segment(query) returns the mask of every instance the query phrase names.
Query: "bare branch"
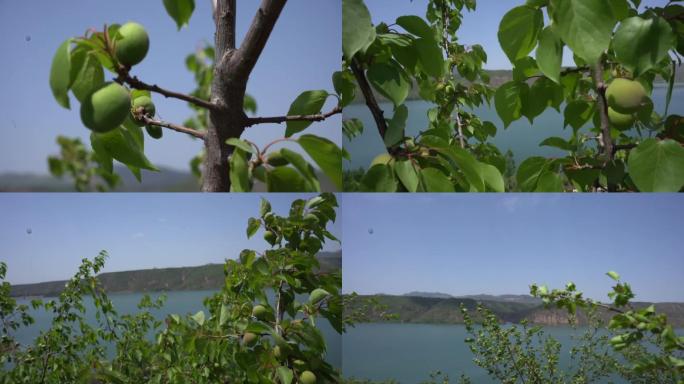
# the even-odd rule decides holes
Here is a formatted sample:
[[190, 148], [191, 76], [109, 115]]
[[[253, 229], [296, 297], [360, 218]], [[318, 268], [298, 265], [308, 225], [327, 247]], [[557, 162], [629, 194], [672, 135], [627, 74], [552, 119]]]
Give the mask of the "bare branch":
[[142, 118], [147, 125], [151, 125], [163, 127], [168, 128], [175, 131], [183, 133], [188, 134], [197, 138], [204, 140], [205, 136], [205, 133], [194, 129], [182, 126], [167, 122], [154, 119], [146, 116], [142, 116]]
[[605, 94], [606, 88], [603, 78], [603, 66], [601, 60], [592, 68], [592, 77], [593, 75], [596, 91], [598, 96], [597, 100], [597, 104], [601, 125], [601, 137], [599, 142], [602, 146], [603, 151], [607, 156], [609, 161], [614, 158], [614, 152], [612, 139], [610, 133], [610, 124], [608, 114], [608, 106]]
[[156, 85], [150, 85], [129, 74], [125, 69], [119, 70], [119, 82], [124, 82], [128, 84], [133, 88], [158, 93], [168, 98], [169, 97], [183, 100], [201, 107], [211, 110], [219, 109], [218, 106], [208, 101], [193, 96], [164, 89]]
[[351, 64], [351, 68], [360, 87], [364, 96], [367, 105], [372, 114], [381, 137], [384, 139], [387, 129], [387, 124], [382, 109], [380, 108], [376, 99], [362, 69], [357, 60], [354, 59]]
[[262, 117], [248, 118], [246, 121], [246, 127], [258, 124], [269, 123], [281, 123], [291, 121], [322, 121], [334, 115], [342, 112], [342, 108], [340, 106], [336, 106], [334, 109], [326, 113], [322, 113], [309, 115], [294, 115], [284, 116], [266, 117]]
[[286, 3], [286, 0], [262, 0], [261, 4], [255, 15], [244, 39], [238, 50], [237, 54], [232, 56], [231, 61], [232, 66], [231, 76], [247, 79], [255, 65], [268, 40], [270, 35], [279, 16]]

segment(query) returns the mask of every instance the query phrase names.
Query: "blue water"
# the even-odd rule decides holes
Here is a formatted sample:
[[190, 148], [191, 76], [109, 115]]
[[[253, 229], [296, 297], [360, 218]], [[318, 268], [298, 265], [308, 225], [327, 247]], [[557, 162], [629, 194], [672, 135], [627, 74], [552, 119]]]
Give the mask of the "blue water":
[[[534, 156], [552, 157], [565, 155], [564, 151], [549, 146], [540, 147], [539, 143], [550, 136], [558, 136], [568, 139], [572, 133], [571, 127], [563, 129], [563, 106], [560, 113], [554, 109], [548, 108], [530, 124], [525, 117], [514, 122], [504, 130], [503, 125], [493, 105], [476, 108], [475, 113], [484, 121], [492, 121], [497, 127], [497, 136], [490, 141], [504, 153], [508, 150], [512, 150], [516, 164], [529, 157]], [[343, 114], [343, 119], [359, 118], [364, 124], [363, 134], [349, 141], [345, 136], [343, 144], [351, 156], [351, 161], [345, 160], [342, 166], [346, 169], [366, 168], [375, 156], [384, 150], [384, 146], [375, 126], [371, 114], [365, 104], [356, 104], [345, 107]], [[427, 111], [435, 105], [422, 100], [415, 100], [405, 102], [409, 110], [409, 115], [407, 123], [407, 135], [415, 135], [426, 128], [428, 123]], [[684, 115], [684, 87], [674, 87], [668, 114]], [[667, 87], [655, 87], [651, 96], [657, 112], [662, 114], [664, 110]], [[387, 119], [392, 116], [392, 103], [380, 103]]]

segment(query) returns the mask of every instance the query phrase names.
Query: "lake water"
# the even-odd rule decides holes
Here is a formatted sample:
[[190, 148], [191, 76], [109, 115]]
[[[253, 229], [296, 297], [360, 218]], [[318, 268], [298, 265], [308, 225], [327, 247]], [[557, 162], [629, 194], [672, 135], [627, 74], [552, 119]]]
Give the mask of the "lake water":
[[[366, 378], [376, 380], [394, 379], [403, 384], [414, 384], [428, 379], [430, 373], [438, 370], [449, 375], [452, 383], [462, 374], [469, 376], [473, 383], [494, 383], [483, 369], [472, 363], [473, 355], [464, 340], [468, 335], [463, 325], [401, 324], [359, 324], [343, 336], [343, 377]], [[563, 345], [560, 366], [566, 366], [570, 363], [569, 350], [573, 335], [581, 335], [581, 331], [567, 327], [545, 327], [545, 334], [553, 336]]]
[[[504, 130], [503, 124], [497, 114], [492, 101], [491, 107], [485, 106], [477, 108], [474, 112], [484, 121], [492, 121], [497, 127], [497, 136], [490, 141], [494, 144], [504, 153], [509, 149], [513, 152], [516, 164], [531, 156], [542, 156], [546, 157], [561, 156], [566, 153], [562, 150], [547, 146], [539, 147], [539, 143], [548, 137], [555, 136], [569, 138], [573, 132], [570, 127], [563, 129], [563, 105], [559, 114], [553, 108], [548, 108], [530, 124], [525, 117], [514, 122]], [[366, 168], [375, 156], [384, 150], [384, 146], [375, 126], [371, 114], [365, 104], [354, 104], [344, 108], [343, 119], [359, 118], [364, 124], [364, 132], [350, 141], [344, 138], [344, 146], [351, 156], [351, 161], [345, 160], [342, 166], [346, 169]], [[425, 129], [428, 123], [427, 111], [435, 105], [422, 100], [406, 101], [409, 112], [406, 134], [412, 136]], [[674, 88], [668, 113], [684, 115], [684, 86], [679, 86]], [[664, 110], [667, 87], [655, 87], [651, 96], [658, 113], [662, 114]], [[392, 103], [381, 103], [381, 107], [385, 113], [385, 117], [392, 118]]]
[[[213, 295], [216, 291], [178, 291], [178, 292], [165, 292], [167, 298], [164, 306], [159, 310], [149, 311], [156, 317], [162, 320], [170, 314], [193, 314], [202, 309], [208, 316], [208, 312], [202, 303], [204, 298]], [[322, 332], [327, 342], [327, 354], [326, 359], [329, 363], [338, 368], [342, 366], [341, 359], [342, 338], [334, 330], [326, 320], [319, 320], [316, 324]], [[21, 328], [15, 334], [19, 342], [24, 344], [31, 343], [38, 336], [40, 331], [48, 329], [52, 319], [51, 313], [41, 310], [36, 311], [32, 310], [31, 314], [36, 322], [28, 328]], [[131, 294], [114, 294], [108, 295], [119, 315], [130, 314], [138, 312], [137, 306], [144, 294], [138, 293]], [[92, 301], [88, 299], [86, 303], [86, 317], [92, 324], [96, 324]], [[30, 304], [30, 300], [16, 300], [22, 304]], [[154, 299], [159, 296], [159, 293], [149, 294]], [[50, 299], [45, 297], [44, 302]]]

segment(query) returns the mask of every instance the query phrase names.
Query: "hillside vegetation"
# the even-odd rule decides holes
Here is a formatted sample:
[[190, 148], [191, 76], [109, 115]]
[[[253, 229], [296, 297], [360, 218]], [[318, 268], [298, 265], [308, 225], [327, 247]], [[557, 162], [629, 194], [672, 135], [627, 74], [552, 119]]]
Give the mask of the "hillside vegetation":
[[[367, 299], [377, 300], [379, 306], [367, 312], [366, 322], [383, 322], [388, 321], [406, 323], [452, 324], [463, 324], [463, 317], [460, 311], [461, 303], [474, 314], [477, 304], [481, 303], [490, 310], [503, 322], [517, 323], [526, 318], [531, 324], [550, 325], [565, 325], [569, 323], [567, 311], [556, 309], [547, 309], [539, 302], [535, 302], [530, 296], [528, 300], [506, 300], [506, 296], [487, 296], [490, 300], [481, 300], [474, 298], [450, 298], [380, 295], [360, 295], [345, 307], [345, 312], [350, 313], [360, 308]], [[684, 327], [684, 303], [655, 303], [656, 311], [666, 314], [671, 323], [675, 327]], [[607, 321], [614, 315], [604, 310], [598, 313]], [[586, 317], [580, 312], [577, 318], [579, 325], [586, 324]], [[643, 308], [651, 303], [634, 303], [635, 308]], [[385, 314], [395, 315], [396, 319], [386, 320]]]
[[[144, 292], [217, 289], [225, 285], [224, 264], [208, 264], [201, 266], [170, 268], [160, 268], [117, 272], [103, 273], [96, 276], [107, 293], [121, 293]], [[28, 284], [12, 285], [11, 295], [17, 297], [52, 296], [57, 296], [64, 288], [66, 280]], [[321, 272], [326, 273], [341, 269], [341, 252], [323, 252], [318, 255]]]

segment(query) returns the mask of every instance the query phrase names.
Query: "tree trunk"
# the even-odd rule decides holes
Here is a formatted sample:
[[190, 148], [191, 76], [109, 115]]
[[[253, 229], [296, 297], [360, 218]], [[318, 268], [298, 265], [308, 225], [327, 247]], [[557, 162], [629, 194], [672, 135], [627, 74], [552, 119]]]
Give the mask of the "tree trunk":
[[236, 0], [217, 0], [215, 14], [216, 33], [215, 38], [215, 63], [210, 102], [220, 107], [209, 111], [210, 117], [205, 142], [205, 156], [203, 174], [202, 190], [206, 192], [226, 192], [230, 191], [229, 164], [228, 159], [234, 149], [225, 142], [230, 138], [239, 138], [247, 126], [247, 118], [243, 108], [246, 87], [249, 76], [259, 57], [287, 0], [263, 0], [240, 47], [236, 49]]

